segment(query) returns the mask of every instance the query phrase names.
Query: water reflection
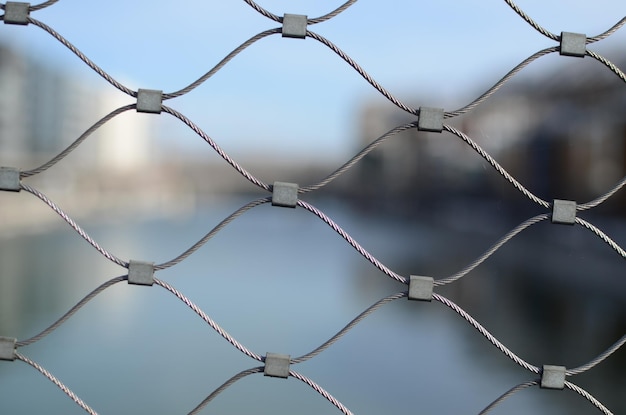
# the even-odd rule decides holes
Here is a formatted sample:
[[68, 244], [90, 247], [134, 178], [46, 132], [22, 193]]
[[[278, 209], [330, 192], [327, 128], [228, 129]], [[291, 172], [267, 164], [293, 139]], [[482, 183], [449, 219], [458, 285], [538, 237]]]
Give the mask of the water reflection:
[[[406, 287], [384, 276], [317, 218], [303, 210], [285, 211], [262, 205], [236, 220], [186, 261], [157, 275], [187, 295], [233, 336], [256, 353], [277, 352], [300, 356], [316, 348], [373, 303]], [[100, 413], [186, 413], [236, 372], [260, 365], [231, 347], [187, 307], [160, 287], [130, 287], [123, 282], [103, 292], [50, 336], [20, 351], [50, 370]], [[457, 283], [437, 290], [464, 308], [516, 354], [534, 365], [557, 364], [574, 367], [590, 361], [626, 332], [624, 284], [621, 259], [586, 230], [563, 227], [556, 230], [542, 224], [528, 230]], [[357, 414], [392, 413], [476, 413], [511, 387], [534, 377], [508, 359], [454, 312], [439, 303], [415, 303], [400, 299], [382, 307], [322, 354], [293, 368], [318, 383]], [[107, 261], [65, 225], [50, 232], [0, 240], [0, 312], [0, 334], [23, 339], [38, 333], [99, 284], [125, 272]], [[420, 274], [441, 278], [462, 269], [511, 228], [510, 223], [484, 233], [446, 228], [439, 224], [375, 218], [331, 201], [319, 201], [320, 207], [385, 264], [403, 275]], [[210, 206], [199, 216], [176, 221], [150, 221], [92, 225], [87, 231], [106, 248], [125, 259], [144, 259], [162, 263], [181, 253], [245, 201], [231, 200]], [[211, 402], [205, 412], [253, 413], [337, 413], [337, 409], [296, 379], [285, 381], [254, 375], [240, 381]], [[0, 364], [1, 413], [84, 413], [48, 381], [19, 361]], [[588, 414], [596, 409], [572, 391], [556, 392], [534, 388], [516, 394], [493, 413]], [[626, 360], [622, 349], [599, 366], [571, 380], [585, 388], [617, 414], [626, 411], [620, 392], [624, 389]]]

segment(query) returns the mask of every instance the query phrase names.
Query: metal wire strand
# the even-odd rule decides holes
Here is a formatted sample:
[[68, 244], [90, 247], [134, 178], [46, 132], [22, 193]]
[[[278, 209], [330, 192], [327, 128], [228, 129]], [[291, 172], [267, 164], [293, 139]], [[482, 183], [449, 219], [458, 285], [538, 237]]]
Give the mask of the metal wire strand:
[[117, 89], [133, 97], [137, 97], [137, 92], [131, 90], [120, 83], [113, 78], [92, 61], [72, 44], [53, 29], [41, 22], [29, 16], [29, 22], [41, 28], [50, 34], [70, 50], [80, 59], [98, 74]]
[[123, 267], [128, 268], [128, 263], [115, 256], [104, 249], [94, 240], [72, 219], [45, 195], [37, 190], [22, 183], [20, 185], [22, 189], [32, 194], [37, 197], [45, 203], [51, 208], [66, 222], [85, 240], [106, 258], [115, 263]]
[[272, 13], [263, 8], [253, 1], [251, 0], [245, 0], [243, 1], [252, 7], [252, 8], [264, 16], [276, 22], [281, 23], [282, 23], [282, 17], [279, 17], [279, 16]]
[[168, 268], [181, 262], [191, 255], [206, 243], [210, 239], [222, 229], [238, 217], [242, 215], [247, 211], [257, 206], [271, 202], [271, 197], [260, 199], [253, 201], [243, 206], [223, 220], [193, 246], [175, 258], [167, 262], [155, 266], [156, 271]]
[[191, 411], [190, 410], [189, 415], [193, 415], [199, 413], [210, 402], [222, 392], [229, 387], [235, 383], [239, 380], [244, 378], [252, 374], [264, 372], [264, 366], [260, 366], [252, 369], [245, 370], [232, 377], [224, 383], [203, 400], [202, 402]]
[[479, 413], [479, 415], [483, 415], [486, 414], [509, 397], [520, 391], [530, 387], [538, 385], [540, 382], [540, 380], [534, 380], [536, 381], [531, 381], [523, 383], [513, 387], [490, 404]]
[[[338, 15], [347, 9], [358, 0], [348, 0], [338, 8], [327, 14], [316, 18], [307, 19], [307, 24], [315, 24], [323, 22], [329, 20], [334, 17]], [[244, 0], [244, 2], [251, 6], [251, 7], [264, 16], [276, 22], [281, 23], [283, 22], [283, 17], [277, 15], [270, 12], [251, 0]]]
[[548, 31], [538, 24], [533, 20], [525, 13], [511, 0], [504, 0], [513, 10], [529, 24], [543, 35], [558, 42], [560, 38], [555, 34]]
[[394, 128], [383, 135], [371, 143], [367, 146], [351, 159], [324, 179], [317, 183], [309, 186], [302, 187], [299, 189], [299, 193], [307, 193], [318, 189], [326, 185], [349, 169], [365, 156], [391, 137], [404, 131], [417, 127], [417, 122], [412, 122]]
[[594, 397], [585, 390], [574, 384], [568, 381], [565, 381], [565, 387], [576, 392], [582, 396], [594, 405], [598, 409], [606, 415], [613, 415], [613, 413]]
[[550, 208], [550, 203], [536, 196], [528, 190], [512, 176], [498, 163], [474, 141], [465, 134], [453, 127], [448, 125], [444, 125], [443, 129], [459, 137], [468, 144], [480, 155], [488, 162], [506, 179], [516, 188], [532, 201], [546, 208]]
[[43, 9], [54, 4], [58, 2], [60, 0], [49, 0], [45, 2], [37, 5], [31, 6], [29, 7], [29, 11], [35, 11]]
[[588, 51], [587, 49], [586, 54], [601, 62], [620, 78], [622, 81], [626, 82], [626, 74], [622, 71], [614, 64], [607, 59], [600, 55], [596, 53], [589, 50]]
[[577, 223], [583, 226], [593, 232], [617, 252], [621, 256], [626, 259], [626, 252], [615, 242], [611, 238], [598, 228], [592, 224], [578, 217], [575, 219], [576, 223]]
[[391, 93], [384, 88], [377, 82], [360, 66], [353, 60], [348, 55], [327, 39], [322, 36], [308, 30], [306, 35], [316, 40], [330, 48], [354, 69], [371, 85], [396, 106], [409, 113], [414, 115], [418, 115], [418, 110], [414, 109], [403, 103], [392, 95]]
[[492, 255], [503, 245], [525, 229], [537, 223], [541, 222], [550, 218], [550, 214], [541, 214], [527, 220], [512, 230], [491, 247], [487, 251], [468, 266], [462, 270], [446, 278], [434, 281], [434, 286], [443, 286], [449, 284], [458, 280], [466, 275]]
[[624, 177], [614, 188], [600, 197], [594, 200], [584, 204], [577, 205], [577, 210], [581, 211], [593, 208], [601, 204], [618, 191], [626, 184], [626, 177]]
[[116, 109], [101, 119], [93, 125], [68, 147], [52, 159], [43, 165], [34, 169], [26, 171], [20, 173], [20, 177], [25, 178], [33, 176], [42, 172], [48, 169], [64, 158], [75, 149], [88, 137], [104, 124], [118, 115], [129, 110], [136, 108], [136, 104], [131, 104], [126, 106]]
[[250, 351], [237, 341], [210, 318], [207, 314], [180, 292], [169, 284], [154, 277], [154, 283], [167, 290], [173, 294], [190, 308], [207, 323], [219, 334], [238, 350], [250, 357], [258, 361], [263, 361], [262, 357]]
[[270, 191], [270, 186], [258, 179], [238, 164], [224, 151], [203, 131], [194, 123], [185, 116], [177, 111], [167, 106], [163, 105], [162, 108], [163, 112], [167, 113], [179, 119], [210, 145], [222, 158], [249, 181], [255, 185], [265, 190]]
[[325, 398], [345, 415], [352, 415], [352, 412], [340, 402], [329, 393], [320, 386], [310, 379], [294, 371], [289, 371], [290, 376], [302, 381], [311, 387]]
[[626, 24], [626, 17], [624, 17], [613, 26], [609, 29], [603, 33], [593, 37], [587, 38], [587, 42], [588, 44], [596, 42], [600, 40], [602, 40], [612, 35], [613, 34], [623, 26]]
[[315, 24], [323, 22], [331, 19], [335, 17], [344, 11], [357, 2], [357, 0], [348, 0], [338, 8], [327, 14], [319, 17], [318, 18], [308, 19], [308, 24]]
[[606, 359], [612, 354], [622, 347], [626, 342], [626, 335], [624, 335], [616, 342], [604, 352], [590, 362], [584, 365], [566, 371], [566, 375], [574, 375], [582, 373], [589, 370], [597, 365]]
[[406, 278], [394, 272], [379, 261], [358, 243], [337, 224], [325, 214], [313, 206], [301, 200], [298, 200], [298, 205], [311, 212], [320, 218], [327, 224], [372, 264], [377, 268], [388, 276], [404, 284], [409, 284]]
[[97, 415], [97, 412], [95, 411], [84, 402], [71, 390], [67, 387], [59, 380], [49, 372], [41, 366], [32, 360], [21, 354], [16, 352], [15, 354], [16, 358], [30, 365], [36, 369], [47, 378], [63, 391], [63, 392], [88, 413], [92, 415]]
[[252, 37], [231, 52], [209, 71], [198, 79], [186, 87], [178, 91], [162, 95], [163, 100], [169, 99], [181, 96], [191, 91], [206, 81], [221, 69], [236, 56], [248, 47], [257, 41], [273, 34], [281, 33], [281, 28], [267, 30]]
[[457, 110], [445, 113], [444, 118], [450, 118], [462, 115], [470, 111], [490, 97], [515, 75], [531, 63], [541, 57], [558, 51], [560, 47], [551, 47], [537, 52], [529, 57], [510, 71], [493, 86], [479, 97], [467, 105]]
[[453, 302], [439, 294], [433, 293], [432, 298], [451, 308], [467, 321], [504, 354], [520, 366], [534, 373], [539, 374], [540, 372], [539, 368], [526, 362], [513, 353], [472, 317], [460, 307]]
[[381, 300], [380, 300], [360, 314], [330, 339], [316, 349], [305, 355], [291, 360], [293, 364], [301, 363], [316, 356], [328, 348], [343, 336], [361, 321], [384, 305], [400, 298], [408, 297], [408, 292], [402, 292], [387, 297]]
[[127, 275], [114, 278], [102, 284], [91, 292], [54, 323], [37, 335], [23, 341], [16, 342], [16, 347], [23, 347], [35, 343], [48, 335], [71, 317], [81, 308], [99, 294], [108, 288], [120, 282], [128, 279]]

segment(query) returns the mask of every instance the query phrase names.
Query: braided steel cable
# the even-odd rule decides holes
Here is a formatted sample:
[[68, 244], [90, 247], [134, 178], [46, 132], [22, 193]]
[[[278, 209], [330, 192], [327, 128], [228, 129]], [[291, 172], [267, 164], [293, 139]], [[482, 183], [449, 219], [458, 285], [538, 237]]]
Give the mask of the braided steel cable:
[[260, 199], [248, 203], [230, 215], [222, 221], [194, 245], [178, 256], [171, 260], [162, 264], [155, 265], [155, 270], [162, 270], [173, 266], [181, 262], [191, 255], [206, 243], [210, 239], [222, 229], [238, 217], [242, 215], [247, 211], [257, 206], [271, 202], [271, 197]]
[[575, 218], [576, 223], [580, 224], [594, 233], [599, 237], [618, 253], [622, 257], [626, 259], [626, 252], [620, 246], [601, 230], [592, 224], [578, 217]]
[[626, 177], [620, 181], [609, 191], [603, 195], [598, 198], [594, 200], [583, 204], [577, 205], [577, 210], [582, 211], [597, 207], [599, 205], [605, 201], [613, 195], [623, 187], [626, 183]]
[[328, 348], [347, 333], [350, 330], [360, 322], [384, 305], [400, 298], [408, 297], [408, 292], [402, 292], [387, 297], [380, 300], [361, 313], [331, 338], [320, 346], [307, 354], [304, 355], [297, 358], [291, 359], [291, 363], [301, 363], [316, 356]]
[[270, 12], [265, 9], [256, 3], [252, 0], [245, 0], [243, 1], [252, 7], [252, 8], [264, 16], [278, 23], [282, 23], [282, 17], [281, 17]]
[[557, 35], [548, 31], [538, 24], [532, 19], [524, 12], [511, 0], [504, 0], [513, 10], [529, 24], [539, 32], [543, 35], [553, 40], [558, 41], [560, 40], [560, 37]]
[[294, 371], [290, 370], [289, 375], [307, 384], [325, 398], [345, 415], [352, 415], [352, 412], [340, 402], [329, 393], [320, 386], [310, 379]]
[[607, 38], [613, 34], [622, 27], [626, 24], [626, 17], [624, 17], [608, 30], [598, 35], [593, 37], [587, 38], [587, 43], [590, 44]]
[[110, 253], [104, 249], [92, 238], [72, 219], [70, 217], [45, 195], [37, 190], [22, 183], [20, 185], [23, 190], [36, 196], [50, 207], [82, 237], [86, 241], [105, 257], [111, 261], [123, 267], [128, 268], [129, 264]]
[[245, 370], [235, 375], [225, 382], [219, 387], [209, 395], [188, 414], [193, 415], [198, 413], [212, 401], [216, 397], [222, 392], [235, 383], [239, 380], [253, 374], [260, 373], [264, 371], [264, 366], [261, 366], [246, 370]]
[[351, 6], [356, 3], [357, 0], [348, 0], [338, 8], [327, 14], [319, 17], [318, 18], [308, 19], [308, 24], [315, 24], [323, 22], [331, 19], [335, 17], [341, 13], [346, 10]]
[[52, 5], [58, 2], [60, 0], [49, 0], [45, 2], [37, 5], [31, 6], [29, 8], [30, 11], [35, 11], [43, 9]]
[[524, 230], [535, 224], [546, 220], [550, 218], [550, 214], [541, 214], [527, 220], [508, 233], [492, 246], [483, 254], [464, 269], [446, 278], [434, 281], [434, 286], [443, 286], [449, 284], [458, 280], [466, 275], [491, 256], [503, 245]]
[[301, 200], [298, 200], [297, 204], [307, 210], [319, 217], [344, 239], [364, 257], [377, 268], [388, 276], [404, 284], [408, 284], [408, 280], [404, 277], [394, 272], [379, 261], [365, 249], [336, 223], [322, 212], [313, 206]]
[[626, 334], [616, 342], [604, 352], [590, 362], [584, 365], [566, 371], [566, 375], [574, 375], [582, 373], [587, 371], [594, 367], [606, 359], [615, 352], [623, 346], [626, 342]]
[[163, 105], [162, 108], [163, 112], [167, 113], [177, 118], [190, 128], [205, 141], [229, 164], [249, 181], [259, 187], [270, 192], [270, 186], [255, 177], [241, 166], [238, 164], [224, 151], [201, 129], [198, 126], [185, 116], [177, 111], [167, 106]]
[[248, 47], [259, 40], [271, 35], [281, 33], [282, 28], [275, 28], [260, 33], [252, 37], [243, 43], [231, 52], [209, 71], [188, 86], [178, 91], [170, 93], [166, 93], [162, 95], [163, 100], [165, 100], [178, 97], [188, 93], [206, 81], [221, 69], [236, 56]]
[[559, 47], [550, 47], [537, 52], [526, 59], [511, 70], [493, 86], [479, 97], [467, 105], [457, 110], [445, 113], [444, 118], [451, 118], [462, 115], [470, 111], [482, 103], [492, 95], [514, 76], [531, 63], [543, 56], [559, 51]]
[[614, 73], [623, 81], [626, 82], [626, 74], [614, 64], [607, 59], [600, 55], [594, 52], [587, 50], [586, 53], [587, 55], [592, 57], [602, 63]]
[[258, 361], [262, 362], [263, 358], [259, 355], [250, 351], [224, 330], [216, 323], [203, 311], [195, 304], [179, 291], [166, 282], [155, 278], [153, 282], [175, 295], [180, 300], [190, 308], [207, 323], [221, 336], [237, 349], [248, 356]]
[[35, 343], [48, 335], [74, 315], [77, 311], [99, 294], [108, 288], [120, 282], [125, 281], [129, 278], [127, 275], [114, 278], [102, 284], [87, 295], [59, 319], [47, 328], [37, 335], [25, 340], [16, 342], [16, 347], [23, 347]]
[[307, 30], [306, 35], [327, 46], [338, 55], [354, 69], [371, 85], [396, 106], [409, 113], [415, 115], [419, 115], [419, 110], [410, 107], [396, 98], [376, 81], [359, 65], [343, 51], [329, 40], [320, 35]]
[[[346, 10], [358, 0], [348, 0], [343, 4], [336, 9], [322, 16], [315, 18], [307, 19], [307, 24], [315, 24], [323, 22], [329, 20], [334, 17]], [[251, 6], [255, 10], [264, 16], [276, 22], [281, 23], [283, 22], [283, 17], [277, 15], [270, 12], [251, 0], [244, 0], [244, 2]]]
[[517, 189], [532, 201], [546, 208], [550, 208], [550, 203], [536, 196], [528, 190], [512, 176], [484, 150], [466, 134], [455, 128], [444, 124], [443, 129], [455, 135], [460, 138], [468, 144], [482, 157], [490, 164], [506, 179]]
[[24, 178], [30, 177], [45, 171], [63, 159], [82, 143], [87, 138], [103, 125], [118, 115], [130, 110], [136, 108], [136, 104], [131, 104], [126, 106], [116, 109], [101, 119], [93, 125], [68, 147], [52, 159], [41, 166], [31, 170], [21, 172], [19, 177]]
[[80, 59], [99, 75], [112, 85], [119, 90], [132, 97], [137, 97], [137, 92], [133, 91], [117, 81], [92, 61], [76, 47], [52, 28], [42, 22], [30, 17], [27, 19], [31, 23], [47, 32], [60, 42], [71, 51]]
[[520, 391], [540, 384], [540, 380], [531, 381], [527, 382], [517, 385], [510, 389], [490, 404], [479, 413], [479, 415], [483, 415], [486, 414], [509, 397]]
[[317, 183], [312, 185], [301, 187], [297, 192], [304, 194], [318, 189], [326, 185], [349, 169], [361, 160], [365, 156], [391, 137], [400, 133], [417, 127], [417, 122], [412, 122], [394, 128], [372, 142], [351, 159], [324, 179]]
[[601, 411], [606, 415], [612, 415], [614, 414], [599, 401], [589, 393], [585, 390], [578, 386], [568, 381], [565, 381], [565, 387], [576, 392], [592, 403], [595, 407]]
[[52, 382], [58, 387], [69, 397], [77, 404], [87, 412], [92, 415], [97, 415], [97, 412], [96, 412], [79, 398], [74, 392], [67, 387], [58, 379], [53, 375], [41, 366], [32, 360], [21, 354], [16, 352], [15, 354], [16, 358], [32, 366]]
[[467, 321], [504, 354], [520, 366], [534, 373], [539, 374], [541, 370], [537, 367], [528, 363], [513, 353], [471, 316], [459, 306], [450, 300], [438, 294], [433, 293], [432, 298], [444, 304], [453, 310]]

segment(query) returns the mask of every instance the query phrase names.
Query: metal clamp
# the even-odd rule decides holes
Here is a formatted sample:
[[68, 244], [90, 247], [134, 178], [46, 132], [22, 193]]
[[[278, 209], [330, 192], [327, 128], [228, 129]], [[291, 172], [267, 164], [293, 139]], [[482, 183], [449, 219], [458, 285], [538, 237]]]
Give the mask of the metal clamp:
[[139, 89], [137, 95], [137, 112], [150, 113], [154, 113], [158, 114], [161, 113], [162, 107], [162, 90]]
[[20, 173], [17, 168], [9, 167], [0, 167], [0, 190], [18, 192], [21, 190], [20, 179]]
[[410, 300], [427, 301], [432, 301], [432, 297], [434, 284], [434, 279], [431, 277], [410, 275], [408, 299]]
[[5, 5], [4, 23], [7, 24], [24, 25], [28, 25], [29, 21], [30, 3], [20, 2], [14, 2], [8, 1]]
[[283, 378], [287, 379], [289, 375], [290, 359], [290, 355], [279, 354], [273, 353], [267, 353], [265, 359], [264, 376], [276, 377]]
[[152, 286], [154, 282], [154, 265], [152, 262], [148, 262], [129, 260], [128, 277], [128, 284]]
[[444, 111], [442, 108], [420, 107], [419, 109], [418, 130], [421, 131], [433, 132], [437, 132], [441, 133], [443, 129]]
[[587, 38], [585, 34], [566, 32], [561, 32], [560, 41], [560, 55], [567, 56], [580, 57], [584, 57], [586, 54], [586, 48]]
[[576, 213], [577, 205], [575, 201], [554, 199], [553, 203], [552, 222], [560, 224], [567, 224], [571, 225], [575, 224], [576, 217]]
[[544, 365], [542, 370], [541, 377], [541, 382], [540, 387], [546, 389], [555, 389], [560, 390], [564, 389], [565, 383], [565, 375], [566, 369], [564, 366]]
[[298, 184], [285, 182], [274, 182], [272, 189], [272, 205], [276, 206], [294, 208], [297, 206], [298, 198], [298, 191], [299, 187]]
[[300, 38], [302, 39], [306, 38], [307, 24], [308, 20], [306, 15], [288, 14], [284, 14], [283, 18], [282, 37], [296, 38]]
[[16, 345], [17, 340], [14, 338], [0, 337], [0, 360], [14, 361], [16, 357], [15, 355]]

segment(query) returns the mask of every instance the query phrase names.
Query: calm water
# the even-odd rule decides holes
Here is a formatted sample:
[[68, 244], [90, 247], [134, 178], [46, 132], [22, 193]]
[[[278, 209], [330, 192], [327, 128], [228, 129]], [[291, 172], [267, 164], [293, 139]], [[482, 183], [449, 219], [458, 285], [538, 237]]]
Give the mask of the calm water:
[[[286, 210], [263, 205], [234, 221], [183, 263], [156, 275], [179, 289], [243, 345], [260, 355], [271, 352], [300, 356], [318, 347], [374, 302], [406, 289], [374, 268], [318, 218], [302, 209]], [[101, 414], [186, 414], [232, 375], [260, 364], [237, 351], [180, 301], [160, 287], [136, 287], [121, 283], [103, 292], [51, 335], [19, 351], [49, 370]], [[291, 368], [315, 381], [356, 414], [475, 414], [509, 388], [535, 377], [509, 360], [460, 317], [441, 303], [416, 303], [401, 299], [382, 307], [318, 357]], [[530, 229], [458, 283], [437, 291], [463, 306], [517, 355], [533, 364], [562, 364], [571, 368], [586, 363], [619, 338], [625, 332], [623, 260], [583, 229], [559, 228], [554, 240], [546, 240], [540, 230]], [[40, 332], [101, 283], [124, 273], [123, 269], [104, 259], [65, 224], [47, 233], [0, 239], [0, 334], [24, 340]], [[419, 274], [441, 278], [462, 269], [513, 226], [503, 224], [486, 233], [457, 227], [385, 219], [355, 212], [347, 206], [323, 200], [316, 204], [384, 263], [402, 275]], [[121, 258], [165, 262], [181, 253], [247, 200], [228, 199], [209, 204], [197, 216], [168, 220], [80, 223], [102, 246]], [[263, 413], [338, 414], [338, 410], [305, 384], [295, 379], [275, 379], [256, 374], [237, 382], [211, 402], [202, 413]], [[0, 414], [83, 414], [82, 410], [32, 367], [18, 362], [0, 362]], [[546, 391], [533, 388], [518, 393], [492, 412], [504, 414], [597, 414], [586, 400], [571, 391]], [[616, 413], [624, 413], [623, 392], [626, 387], [626, 350], [621, 350], [595, 369], [570, 380], [586, 389]], [[615, 290], [601, 289], [617, 283]]]

